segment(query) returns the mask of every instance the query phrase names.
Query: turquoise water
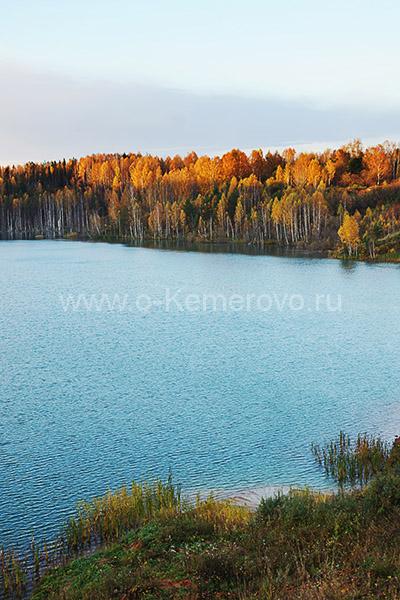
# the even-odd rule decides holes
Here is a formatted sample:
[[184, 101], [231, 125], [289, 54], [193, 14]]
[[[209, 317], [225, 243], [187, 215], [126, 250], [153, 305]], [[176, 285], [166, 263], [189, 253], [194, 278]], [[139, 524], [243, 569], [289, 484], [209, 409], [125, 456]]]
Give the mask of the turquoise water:
[[[21, 543], [35, 530], [52, 536], [80, 498], [89, 498], [130, 480], [166, 476], [170, 468], [186, 489], [230, 489], [285, 484], [328, 485], [313, 464], [309, 443], [333, 437], [339, 430], [379, 432], [388, 437], [400, 433], [400, 267], [393, 265], [344, 264], [335, 260], [167, 251], [113, 245], [58, 241], [0, 242], [1, 338], [0, 421], [0, 544]], [[113, 310], [66, 309], [60, 298], [108, 294], [112, 298], [116, 292], [127, 299], [127, 305]], [[166, 290], [183, 298], [217, 294], [232, 300], [233, 307], [197, 310], [165, 305]], [[237, 310], [238, 297], [254, 296], [247, 310]], [[315, 304], [316, 294], [329, 295], [333, 306]]]

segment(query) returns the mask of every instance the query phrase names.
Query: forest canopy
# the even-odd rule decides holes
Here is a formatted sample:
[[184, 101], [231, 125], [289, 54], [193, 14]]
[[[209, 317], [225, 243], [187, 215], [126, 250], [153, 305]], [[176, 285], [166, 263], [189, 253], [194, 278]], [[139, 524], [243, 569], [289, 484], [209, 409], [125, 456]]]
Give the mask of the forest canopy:
[[397, 252], [400, 230], [400, 146], [390, 141], [364, 149], [359, 139], [342, 147], [318, 153], [298, 153], [291, 147], [280, 153], [255, 150], [248, 154], [236, 148], [218, 157], [198, 156], [194, 151], [185, 156], [164, 157], [136, 154], [97, 154], [76, 159], [0, 167], [0, 231], [2, 239], [57, 238], [75, 235], [82, 238], [134, 240], [139, 242], [147, 239], [223, 241], [241, 241], [253, 244], [270, 244], [332, 250], [336, 248], [348, 255], [364, 254], [372, 259], [383, 249]]

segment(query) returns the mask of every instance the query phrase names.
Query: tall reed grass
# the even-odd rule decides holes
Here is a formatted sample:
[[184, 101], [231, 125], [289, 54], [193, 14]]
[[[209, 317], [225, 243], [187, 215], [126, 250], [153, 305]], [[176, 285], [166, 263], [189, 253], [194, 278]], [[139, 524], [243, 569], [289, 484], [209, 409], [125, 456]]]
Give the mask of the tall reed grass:
[[173, 485], [170, 478], [166, 483], [158, 481], [154, 484], [140, 484], [133, 482], [129, 488], [125, 486], [114, 492], [109, 492], [104, 496], [95, 498], [89, 502], [79, 502], [76, 516], [70, 519], [63, 536], [65, 540], [68, 551], [73, 553], [93, 546], [118, 540], [125, 532], [135, 528], [162, 513], [181, 510], [182, 504], [180, 490]]
[[324, 470], [327, 476], [331, 477], [338, 485], [341, 491], [347, 486], [353, 487], [358, 486], [362, 487], [374, 477], [385, 469], [392, 452], [392, 446], [379, 437], [363, 434], [359, 434], [355, 440], [348, 435], [341, 431], [338, 438], [325, 445], [312, 444], [312, 452], [316, 461]]
[[6, 598], [21, 598], [26, 588], [27, 576], [25, 561], [18, 556], [14, 550], [8, 551], [2, 547], [0, 550], [0, 593]]
[[125, 486], [115, 491], [87, 502], [79, 502], [76, 513], [70, 520], [57, 539], [51, 545], [44, 541], [38, 544], [33, 538], [29, 549], [24, 553], [18, 553], [14, 550], [0, 549], [0, 598], [19, 599], [26, 596], [48, 567], [60, 566], [73, 556], [78, 556], [94, 550], [102, 544], [118, 541], [125, 533], [140, 526], [150, 520], [169, 513], [179, 513], [183, 506], [180, 488], [174, 485], [170, 476], [166, 482], [159, 480], [154, 483], [132, 483], [129, 487]]
[[217, 532], [236, 531], [249, 523], [252, 513], [251, 509], [245, 506], [236, 505], [233, 500], [220, 500], [216, 499], [212, 496], [210, 496], [203, 500], [198, 497], [193, 511], [196, 515], [196, 518], [208, 523], [212, 525], [213, 529]]

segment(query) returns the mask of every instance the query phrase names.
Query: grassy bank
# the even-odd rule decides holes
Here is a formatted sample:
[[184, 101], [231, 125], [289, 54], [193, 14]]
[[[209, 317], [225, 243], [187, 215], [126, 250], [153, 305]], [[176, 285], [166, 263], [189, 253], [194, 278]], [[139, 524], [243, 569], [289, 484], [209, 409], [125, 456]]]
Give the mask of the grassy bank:
[[400, 600], [400, 445], [398, 439], [392, 445], [368, 436], [360, 436], [354, 441], [342, 433], [338, 439], [324, 446], [313, 445], [317, 465], [338, 483], [338, 493], [324, 494], [303, 490], [262, 500], [256, 510], [211, 498], [186, 502], [171, 481], [150, 486], [136, 484], [81, 505], [63, 532], [64, 553], [59, 561], [44, 566], [33, 586], [32, 600], [236, 599], [241, 600], [314, 600], [376, 598]]
[[197, 598], [278, 599], [299, 599], [400, 598], [400, 478], [392, 474], [378, 477], [365, 491], [329, 496], [302, 491], [262, 502], [256, 512], [224, 502], [209, 500], [187, 509], [165, 511], [125, 535], [120, 542], [106, 545], [89, 557], [76, 559], [46, 574], [33, 596], [34, 600], [76, 600]]

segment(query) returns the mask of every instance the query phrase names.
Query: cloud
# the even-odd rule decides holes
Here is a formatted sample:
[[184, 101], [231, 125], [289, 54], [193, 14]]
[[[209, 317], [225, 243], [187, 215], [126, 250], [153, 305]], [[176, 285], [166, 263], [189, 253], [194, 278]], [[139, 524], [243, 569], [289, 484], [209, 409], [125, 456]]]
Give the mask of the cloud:
[[42, 73], [10, 64], [1, 64], [0, 75], [3, 84], [0, 99], [1, 120], [0, 131], [0, 164], [57, 159], [100, 152], [123, 152], [136, 151], [164, 154], [184, 153], [193, 149], [200, 153], [218, 153], [234, 147], [249, 148], [306, 144], [325, 145], [326, 141], [348, 140], [354, 137], [385, 139], [398, 139], [400, 127], [394, 128], [399, 121], [400, 111], [371, 112], [367, 110], [337, 107], [324, 110], [291, 101], [248, 98], [231, 95], [200, 95], [179, 90], [147, 85], [67, 78], [51, 72]]

